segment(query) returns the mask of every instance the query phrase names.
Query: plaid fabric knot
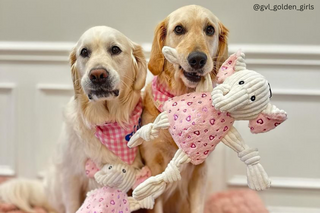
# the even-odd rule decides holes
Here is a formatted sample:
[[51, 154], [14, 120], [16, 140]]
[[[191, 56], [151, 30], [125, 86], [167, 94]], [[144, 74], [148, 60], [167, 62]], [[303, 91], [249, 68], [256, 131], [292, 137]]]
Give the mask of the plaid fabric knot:
[[137, 147], [131, 148], [128, 147], [127, 144], [131, 137], [141, 126], [142, 101], [140, 100], [133, 112], [130, 118], [130, 121], [124, 127], [119, 125], [117, 122], [110, 123], [106, 123], [100, 126], [96, 126], [96, 131], [95, 135], [100, 141], [104, 145], [111, 151], [116, 155], [121, 158], [121, 160], [129, 164], [132, 164], [136, 156]]
[[163, 106], [164, 102], [165, 102], [169, 99], [173, 97], [174, 97], [174, 95], [170, 93], [167, 89], [166, 85], [160, 84], [159, 84], [157, 75], [155, 76], [152, 81], [152, 93], [154, 101], [154, 103], [157, 108], [160, 112], [163, 112]]

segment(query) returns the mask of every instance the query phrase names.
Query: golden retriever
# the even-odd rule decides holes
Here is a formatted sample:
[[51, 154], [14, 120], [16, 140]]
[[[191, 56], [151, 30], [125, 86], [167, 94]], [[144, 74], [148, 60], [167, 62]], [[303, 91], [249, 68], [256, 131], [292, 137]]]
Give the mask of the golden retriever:
[[[160, 23], [156, 28], [148, 67], [151, 72], [158, 77], [158, 83], [165, 85], [172, 95], [179, 95], [194, 91], [196, 87], [204, 76], [209, 73], [213, 80], [221, 64], [227, 59], [227, 39], [228, 31], [224, 25], [209, 10], [199, 6], [192, 5], [180, 8], [173, 12]], [[169, 184], [163, 195], [157, 199], [154, 209], [149, 211], [159, 213], [167, 212], [174, 213], [180, 212], [183, 213], [198, 213], [203, 212], [205, 199], [206, 179], [206, 167], [204, 162], [203, 164], [196, 166], [190, 164], [181, 172], [182, 180], [174, 184]], [[161, 131], [158, 139], [149, 142], [145, 142], [141, 145], [140, 150], [143, 159], [146, 165], [151, 169], [152, 175], [156, 175], [163, 172], [169, 162], [177, 151], [177, 147], [173, 141], [168, 131]], [[160, 112], [156, 106], [153, 96], [151, 82], [146, 88], [144, 102], [145, 107], [142, 118], [142, 124], [153, 122]], [[163, 46], [169, 46], [175, 48], [178, 53], [180, 61], [180, 66], [174, 66], [167, 61], [162, 53]]]
[[[15, 180], [2, 185], [0, 191], [1, 200], [15, 205], [28, 212], [32, 211], [30, 206], [41, 206], [51, 211], [73, 213], [77, 211], [84, 199], [86, 192], [96, 187], [93, 180], [89, 180], [85, 173], [85, 161], [90, 158], [99, 165], [110, 163], [121, 163], [121, 159], [107, 149], [95, 136], [95, 126], [110, 122], [126, 123], [140, 99], [140, 91], [144, 87], [147, 69], [145, 59], [141, 47], [116, 30], [109, 27], [101, 26], [91, 28], [85, 32], [77, 43], [70, 56], [74, 95], [66, 106], [64, 114], [65, 120], [59, 144], [53, 159], [53, 163], [45, 178], [44, 183], [40, 183], [35, 181]], [[140, 158], [138, 155], [132, 165], [137, 168], [142, 166]]]

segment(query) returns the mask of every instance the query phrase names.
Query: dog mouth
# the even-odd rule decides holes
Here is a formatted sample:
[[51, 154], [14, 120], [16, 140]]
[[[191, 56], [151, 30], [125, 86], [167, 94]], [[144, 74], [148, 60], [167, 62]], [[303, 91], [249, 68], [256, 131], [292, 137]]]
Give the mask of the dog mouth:
[[120, 92], [119, 89], [108, 91], [110, 90], [97, 89], [99, 90], [94, 90], [89, 93], [88, 96], [89, 100], [96, 101], [100, 100], [101, 99], [108, 99], [116, 97], [118, 97]]
[[182, 69], [183, 74], [185, 77], [187, 79], [192, 82], [197, 83], [201, 81], [202, 75], [199, 74], [199, 72], [188, 72], [184, 70], [180, 65], [179, 68], [181, 71]]

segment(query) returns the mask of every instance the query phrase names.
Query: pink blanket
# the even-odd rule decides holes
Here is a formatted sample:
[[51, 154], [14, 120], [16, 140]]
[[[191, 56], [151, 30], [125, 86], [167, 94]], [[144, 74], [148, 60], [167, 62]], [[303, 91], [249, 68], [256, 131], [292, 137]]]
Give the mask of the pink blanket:
[[[205, 213], [269, 213], [265, 206], [261, 200], [256, 192], [248, 189], [243, 190], [233, 190], [216, 193], [210, 196], [206, 203], [205, 209]], [[12, 204], [6, 204], [0, 202], [0, 213], [27, 213], [19, 209]], [[47, 211], [39, 207], [34, 207], [35, 213], [47, 213]], [[6, 180], [0, 177], [0, 183]]]

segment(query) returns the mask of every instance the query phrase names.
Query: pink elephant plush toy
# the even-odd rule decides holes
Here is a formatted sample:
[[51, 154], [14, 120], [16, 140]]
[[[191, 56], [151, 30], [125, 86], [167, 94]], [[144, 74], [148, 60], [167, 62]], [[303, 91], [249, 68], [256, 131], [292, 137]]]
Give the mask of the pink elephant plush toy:
[[[168, 129], [172, 137], [179, 148], [174, 157], [170, 162], [164, 172], [148, 179], [136, 188], [133, 193], [133, 197], [139, 200], [143, 199], [155, 193], [163, 192], [167, 184], [182, 179], [180, 174], [183, 164], [190, 163], [197, 165], [203, 163], [219, 142], [223, 143], [238, 153], [239, 158], [247, 165], [247, 177], [249, 188], [256, 190], [263, 190], [269, 188], [271, 183], [263, 167], [259, 162], [260, 158], [258, 151], [247, 146], [233, 124], [235, 120], [249, 120], [249, 126], [252, 133], [259, 133], [271, 130], [287, 119], [287, 114], [270, 103], [270, 99], [272, 95], [270, 86], [267, 80], [260, 74], [254, 71], [247, 70], [244, 60], [244, 54], [239, 51], [230, 56], [220, 69], [216, 79], [219, 84], [211, 92], [195, 92], [171, 98], [163, 106], [164, 111], [158, 116], [154, 122], [144, 126], [132, 137], [128, 144], [129, 147], [134, 147], [142, 143], [141, 138], [147, 141], [151, 140], [157, 137], [160, 129]], [[163, 52], [165, 56], [170, 62], [175, 63], [176, 54], [175, 49], [168, 47], [164, 47]]]

